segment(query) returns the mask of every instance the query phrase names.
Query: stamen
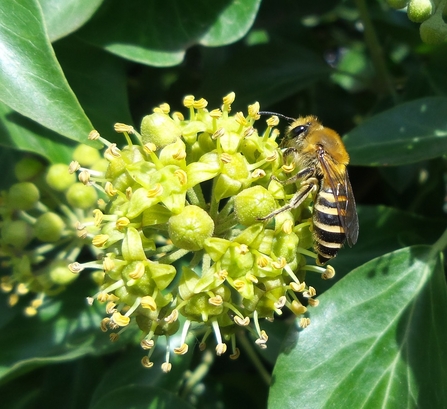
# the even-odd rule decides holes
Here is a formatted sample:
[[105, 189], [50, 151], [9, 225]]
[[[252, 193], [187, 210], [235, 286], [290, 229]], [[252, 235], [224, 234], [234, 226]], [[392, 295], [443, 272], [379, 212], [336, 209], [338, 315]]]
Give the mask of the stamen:
[[219, 306], [222, 305], [223, 301], [222, 297], [219, 295], [215, 295], [217, 296], [211, 297], [208, 299], [208, 303], [215, 306]]
[[310, 318], [302, 317], [299, 322], [299, 326], [304, 329], [305, 328], [307, 328], [310, 324], [311, 323]]
[[164, 318], [165, 321], [170, 324], [176, 321], [177, 321], [179, 314], [177, 309], [174, 309], [171, 313], [171, 314]]
[[81, 166], [80, 166], [79, 162], [75, 161], [72, 161], [69, 166], [68, 169], [69, 173], [72, 174], [79, 170]]
[[134, 134], [135, 132], [134, 128], [132, 126], [121, 123], [116, 123], [115, 122], [114, 127], [115, 132], [120, 133], [125, 133]]
[[187, 344], [185, 342], [181, 347], [177, 348], [174, 348], [174, 353], [176, 353], [178, 355], [183, 355], [187, 353], [189, 348]]
[[251, 177], [251, 178], [256, 180], [262, 178], [266, 176], [266, 172], [262, 169], [256, 169], [252, 172]]
[[145, 338], [140, 342], [140, 346], [145, 350], [149, 350], [153, 348], [155, 344], [154, 340]]
[[148, 295], [141, 298], [141, 306], [146, 309], [150, 309], [152, 311], [156, 311], [157, 309], [157, 305], [154, 298], [153, 297]]
[[149, 360], [149, 357], [145, 356], [141, 359], [141, 363], [145, 368], [149, 368], [153, 367], [154, 363]]
[[250, 323], [250, 318], [248, 317], [242, 318], [237, 315], [233, 317], [233, 319], [236, 324], [240, 326], [248, 326]]

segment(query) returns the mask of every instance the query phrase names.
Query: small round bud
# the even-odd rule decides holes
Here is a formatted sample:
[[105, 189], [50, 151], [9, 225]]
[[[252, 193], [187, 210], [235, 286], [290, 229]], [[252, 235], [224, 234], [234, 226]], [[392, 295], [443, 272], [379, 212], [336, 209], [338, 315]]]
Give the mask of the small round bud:
[[10, 205], [16, 209], [23, 210], [28, 210], [34, 207], [40, 198], [40, 193], [37, 187], [33, 183], [29, 182], [22, 182], [14, 184], [10, 187], [8, 195], [8, 201]]
[[79, 276], [69, 270], [66, 260], [57, 260], [59, 261], [54, 261], [48, 266], [47, 271], [48, 276], [52, 283], [59, 285], [66, 285], [74, 280]]
[[434, 5], [431, 0], [410, 0], [408, 4], [407, 13], [409, 19], [414, 22], [419, 23], [423, 22], [431, 16], [434, 10]]
[[211, 237], [214, 231], [214, 223], [208, 213], [199, 207], [194, 205], [190, 205], [185, 207], [181, 213], [170, 218], [168, 224], [168, 231], [171, 239], [175, 246], [192, 251], [196, 251], [202, 249], [205, 241], [207, 238]]
[[44, 242], [53, 242], [57, 241], [61, 238], [65, 225], [63, 221], [60, 216], [53, 212], [45, 213], [38, 217], [34, 226], [35, 232], [35, 236], [40, 240]]
[[66, 193], [66, 197], [68, 202], [71, 206], [83, 209], [87, 209], [95, 205], [97, 198], [97, 193], [95, 189], [91, 186], [87, 186], [83, 184], [78, 182], [70, 186]]
[[159, 112], [154, 113], [144, 117], [141, 124], [141, 130], [142, 142], [143, 144], [152, 143], [158, 147], [162, 147], [174, 142], [181, 136], [181, 129], [177, 123], [167, 115]]
[[2, 241], [7, 244], [11, 245], [16, 248], [21, 249], [25, 247], [33, 238], [33, 232], [32, 228], [29, 224], [22, 220], [17, 220], [15, 221], [5, 222], [2, 227], [1, 230]]
[[64, 191], [70, 187], [70, 186], [76, 182], [76, 175], [72, 173], [69, 173], [68, 166], [65, 164], [55, 164], [50, 166], [47, 172], [46, 177], [46, 181], [50, 188], [60, 192]]
[[14, 171], [16, 178], [20, 181], [25, 181], [30, 180], [34, 178], [43, 170], [44, 166], [42, 162], [35, 158], [30, 157], [26, 158], [20, 160], [15, 166]]
[[240, 223], [246, 226], [249, 226], [255, 223], [259, 223], [261, 218], [266, 216], [276, 209], [276, 201], [268, 190], [261, 186], [255, 186], [244, 190], [238, 194], [235, 198], [234, 204], [235, 212]]
[[81, 144], [74, 150], [72, 159], [80, 163], [84, 167], [90, 167], [94, 164], [101, 159], [101, 157], [98, 150], [90, 146], [83, 144]]

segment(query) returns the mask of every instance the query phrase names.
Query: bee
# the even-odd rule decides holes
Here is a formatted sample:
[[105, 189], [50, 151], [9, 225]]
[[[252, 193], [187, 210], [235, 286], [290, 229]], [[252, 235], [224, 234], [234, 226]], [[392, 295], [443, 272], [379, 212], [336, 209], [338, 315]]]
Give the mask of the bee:
[[312, 219], [313, 227], [314, 246], [317, 254], [317, 264], [322, 265], [334, 257], [345, 242], [351, 247], [357, 242], [359, 229], [357, 211], [352, 189], [346, 168], [349, 162], [349, 156], [339, 134], [331, 129], [323, 126], [315, 116], [300, 117], [296, 120], [282, 115], [269, 112], [260, 112], [260, 114], [269, 114], [283, 117], [291, 122], [281, 146], [286, 148], [283, 154], [284, 158], [293, 154], [293, 160], [300, 170], [296, 175], [283, 182], [287, 184], [302, 180], [298, 190], [287, 204], [260, 220], [266, 220], [284, 211], [296, 208], [312, 193], [316, 193], [314, 200]]

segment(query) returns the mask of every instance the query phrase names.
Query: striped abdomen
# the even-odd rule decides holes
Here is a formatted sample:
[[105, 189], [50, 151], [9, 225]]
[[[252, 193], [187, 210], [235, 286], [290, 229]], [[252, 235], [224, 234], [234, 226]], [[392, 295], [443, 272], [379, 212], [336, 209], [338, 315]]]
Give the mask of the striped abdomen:
[[[341, 217], [345, 217], [345, 214], [339, 214], [336, 200], [330, 187], [322, 187], [316, 196], [313, 213], [313, 224], [315, 244], [315, 250], [318, 254], [317, 261], [320, 265], [335, 257], [338, 251], [342, 246], [346, 239], [346, 234], [342, 224]], [[339, 208], [346, 209], [346, 196], [338, 196]]]

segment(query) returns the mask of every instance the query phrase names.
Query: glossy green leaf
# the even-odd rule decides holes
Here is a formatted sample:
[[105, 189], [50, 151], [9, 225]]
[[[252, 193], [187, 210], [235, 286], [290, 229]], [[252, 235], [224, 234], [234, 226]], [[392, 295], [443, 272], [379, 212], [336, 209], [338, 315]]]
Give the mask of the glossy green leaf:
[[367, 166], [392, 166], [412, 163], [441, 156], [447, 151], [447, 97], [427, 97], [402, 104], [372, 117], [347, 134], [344, 140], [347, 149], [351, 157], [351, 164]]
[[200, 10], [200, 17], [207, 21], [206, 17], [214, 13], [213, 8], [221, 9], [217, 18], [209, 27], [209, 30], [200, 37], [199, 44], [210, 47], [215, 47], [230, 44], [242, 38], [248, 31], [251, 27], [256, 16], [261, 0], [229, 1], [214, 1], [211, 8], [209, 2], [205, 1], [197, 5], [197, 10]]
[[439, 408], [447, 406], [447, 371], [445, 365], [447, 361], [447, 327], [445, 323], [445, 312], [447, 308], [447, 292], [441, 256], [428, 246], [414, 246], [393, 252], [372, 260], [352, 272], [319, 298], [320, 305], [311, 311], [311, 325], [300, 333], [295, 328], [289, 334], [274, 371], [269, 400], [269, 408], [294, 408], [302, 406], [308, 408], [398, 408]]
[[56, 0], [39, 0], [40, 5], [43, 13], [48, 35], [50, 41], [54, 41], [63, 37], [73, 32], [83, 25], [87, 21], [88, 21], [101, 4], [102, 4], [103, 0], [66, 0], [62, 1]]
[[197, 43], [208, 46], [218, 46], [232, 43], [244, 36], [253, 23], [261, 0], [247, 0], [243, 2], [232, 0], [197, 0], [193, 2], [188, 2], [181, 0], [166, 0], [162, 2], [155, 0], [134, 0], [130, 2], [125, 2], [118, 0], [107, 0], [96, 15], [79, 33], [84, 40], [101, 47], [124, 58], [145, 64], [161, 67], [177, 65], [182, 61], [186, 50]]
[[12, 0], [3, 0], [0, 10], [0, 100], [19, 113], [64, 136], [76, 140], [85, 139], [92, 127], [74, 94], [70, 88], [56, 59], [53, 51], [46, 35], [42, 14], [37, 0], [24, 0], [20, 2]]
[[[132, 123], [128, 105], [127, 82], [123, 61], [108, 53], [79, 41], [69, 38], [56, 42], [55, 48], [61, 64], [65, 71], [72, 87], [92, 121], [95, 128], [108, 139], [113, 138], [116, 134], [113, 129], [113, 124], [117, 122]], [[0, 145], [31, 152], [41, 155], [53, 163], [69, 163], [75, 144], [71, 141], [59, 137], [56, 133], [13, 111], [5, 105], [0, 102], [0, 129], [3, 129]], [[88, 134], [84, 134], [82, 139], [86, 140]]]

